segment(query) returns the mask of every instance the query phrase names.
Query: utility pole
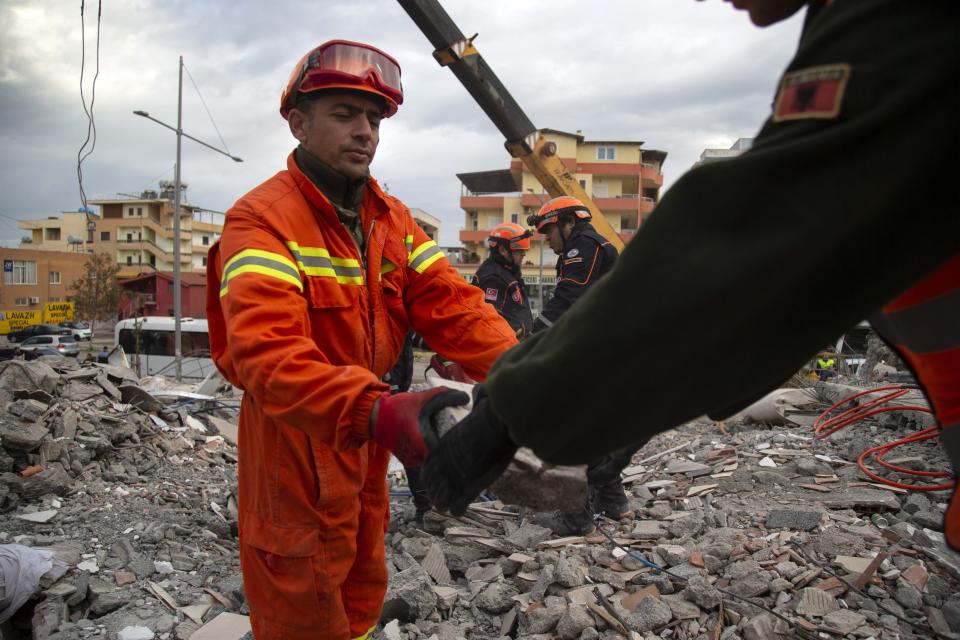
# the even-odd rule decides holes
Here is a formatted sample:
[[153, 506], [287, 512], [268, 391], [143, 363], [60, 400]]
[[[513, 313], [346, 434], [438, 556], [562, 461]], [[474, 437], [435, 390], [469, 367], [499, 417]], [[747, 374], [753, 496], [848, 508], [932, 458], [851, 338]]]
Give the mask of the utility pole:
[[178, 111], [176, 128], [151, 116], [148, 112], [141, 110], [134, 110], [134, 114], [146, 118], [174, 131], [177, 137], [174, 196], [173, 253], [174, 303], [175, 343], [175, 372], [178, 383], [182, 378], [182, 346], [181, 323], [182, 314], [181, 299], [181, 266], [180, 262], [181, 252], [180, 240], [181, 226], [181, 153], [183, 136], [190, 139], [237, 162], [243, 162], [241, 158], [230, 154], [183, 132], [182, 125], [182, 93], [184, 64], [182, 56], [179, 56], [178, 75]]
[[175, 355], [175, 374], [177, 382], [182, 381], [182, 346], [181, 323], [182, 310], [181, 305], [180, 225], [181, 193], [181, 158], [182, 136], [182, 97], [183, 57], [179, 56], [178, 107], [175, 176], [174, 211], [174, 301]]

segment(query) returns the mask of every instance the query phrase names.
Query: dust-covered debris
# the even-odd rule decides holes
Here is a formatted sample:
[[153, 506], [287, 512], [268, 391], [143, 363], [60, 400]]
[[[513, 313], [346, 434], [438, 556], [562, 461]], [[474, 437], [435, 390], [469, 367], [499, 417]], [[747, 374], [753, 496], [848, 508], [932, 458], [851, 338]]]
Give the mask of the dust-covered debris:
[[3, 552], [20, 548], [50, 554], [50, 566], [29, 589], [28, 596], [1, 626], [4, 640], [35, 639], [76, 640], [91, 637], [122, 638], [186, 638], [228, 609], [245, 615], [236, 539], [234, 486], [236, 451], [207, 419], [212, 411], [228, 422], [235, 422], [235, 399], [229, 391], [212, 402], [157, 399], [137, 385], [137, 378], [127, 369], [99, 364], [78, 365], [75, 359], [44, 357], [32, 362], [13, 360], [0, 363], [0, 511], [6, 515], [0, 533], [2, 592], [13, 593], [16, 577], [28, 570], [30, 560]]
[[[423, 528], [414, 524], [414, 508], [402, 496], [395, 499], [387, 543], [394, 581], [407, 579], [410, 553], [425, 587], [445, 590], [446, 597], [424, 616], [401, 619], [398, 638], [669, 638], [677, 640], [768, 640], [791, 637], [900, 639], [960, 636], [960, 557], [945, 548], [940, 530], [948, 496], [947, 492], [914, 493], [876, 482], [857, 468], [856, 459], [863, 450], [908, 435], [926, 423], [914, 414], [853, 425], [825, 439], [816, 439], [811, 428], [814, 418], [848, 386], [819, 385], [775, 395], [766, 405], [725, 424], [695, 422], [653, 438], [623, 472], [634, 515], [618, 522], [602, 518], [598, 524], [617, 546], [601, 533], [561, 539], [533, 523], [530, 511], [498, 500], [476, 503], [459, 519], [428, 512]], [[889, 457], [920, 470], [949, 470], [945, 454], [932, 444], [905, 446]], [[440, 540], [448, 569], [441, 584], [427, 572], [436, 564], [433, 540]], [[755, 420], [761, 409], [779, 415], [771, 424]], [[910, 483], [910, 477], [891, 473], [890, 480]], [[392, 478], [398, 490], [403, 488], [402, 472]], [[420, 604], [414, 595], [406, 608], [415, 611]]]

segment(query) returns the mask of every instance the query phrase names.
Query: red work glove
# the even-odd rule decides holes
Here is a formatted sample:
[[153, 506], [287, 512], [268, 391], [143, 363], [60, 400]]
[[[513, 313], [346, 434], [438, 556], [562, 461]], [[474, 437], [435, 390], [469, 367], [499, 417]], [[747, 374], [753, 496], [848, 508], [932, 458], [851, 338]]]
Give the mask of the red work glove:
[[378, 444], [388, 449], [407, 467], [420, 467], [428, 452], [428, 447], [425, 441], [424, 432], [432, 433], [430, 418], [443, 408], [465, 405], [471, 400], [465, 392], [438, 387], [429, 391], [400, 393], [394, 394], [384, 393], [377, 402], [371, 422], [372, 439]]
[[429, 365], [426, 369], [433, 369], [437, 375], [444, 379], [465, 383], [473, 383], [474, 381], [467, 376], [461, 366], [457, 363], [441, 358], [438, 354], [434, 354], [431, 358]]

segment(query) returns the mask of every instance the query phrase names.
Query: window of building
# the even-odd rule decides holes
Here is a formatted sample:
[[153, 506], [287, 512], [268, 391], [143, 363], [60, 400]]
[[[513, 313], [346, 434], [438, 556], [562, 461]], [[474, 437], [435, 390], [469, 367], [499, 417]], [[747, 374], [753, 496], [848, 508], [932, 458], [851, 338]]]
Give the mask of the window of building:
[[49, 271], [49, 284], [61, 284], [61, 272], [57, 271]]
[[32, 261], [6, 260], [4, 263], [4, 284], [28, 284], [33, 285], [37, 284], [36, 267], [36, 262]]
[[101, 231], [100, 234], [100, 241], [109, 241], [110, 239], [110, 232], [108, 231]]
[[137, 215], [138, 217], [142, 217], [142, 207], [137, 207], [136, 212], [137, 210]]
[[209, 245], [209, 240], [210, 240], [209, 236], [204, 235], [203, 237], [202, 235], [202, 245]]
[[59, 241], [61, 237], [61, 228], [46, 228], [45, 231], [45, 240], [54, 241]]
[[203, 256], [205, 257], [202, 257], [202, 266], [205, 267], [207, 266], [207, 257]]
[[133, 256], [129, 255], [126, 257], [126, 261], [127, 265], [132, 265], [132, 257]]
[[586, 190], [587, 186], [586, 181], [585, 179], [578, 180], [578, 181], [582, 189]]
[[126, 238], [128, 242], [132, 242], [133, 240], [133, 234], [128, 232]]
[[513, 223], [518, 223], [519, 221], [519, 214], [517, 213], [514, 213], [510, 214], [510, 222]]
[[16, 298], [15, 301], [15, 306], [28, 306], [29, 302], [28, 298]]
[[597, 160], [615, 160], [616, 156], [616, 148], [612, 146], [601, 146], [597, 148]]

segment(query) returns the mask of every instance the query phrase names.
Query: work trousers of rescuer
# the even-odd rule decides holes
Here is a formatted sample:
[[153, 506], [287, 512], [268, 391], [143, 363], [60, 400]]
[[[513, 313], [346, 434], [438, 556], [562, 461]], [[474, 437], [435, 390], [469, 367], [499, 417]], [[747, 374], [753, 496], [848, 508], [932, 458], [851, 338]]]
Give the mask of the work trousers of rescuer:
[[384, 538], [389, 516], [389, 505], [386, 480], [389, 452], [381, 449], [369, 457], [367, 473], [360, 493], [325, 506], [321, 515], [322, 528], [308, 530], [317, 542], [298, 545], [292, 556], [270, 552], [244, 541], [242, 527], [240, 556], [246, 597], [250, 608], [253, 632], [256, 640], [348, 640], [369, 637], [379, 618], [388, 581], [385, 555]]

